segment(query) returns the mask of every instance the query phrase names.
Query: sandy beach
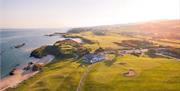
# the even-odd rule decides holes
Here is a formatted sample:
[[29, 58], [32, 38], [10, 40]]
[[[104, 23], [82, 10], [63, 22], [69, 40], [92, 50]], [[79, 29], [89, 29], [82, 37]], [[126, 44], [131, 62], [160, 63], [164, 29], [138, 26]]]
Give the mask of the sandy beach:
[[[28, 64], [24, 64], [26, 65], [21, 65], [17, 67], [15, 67], [14, 74], [15, 75], [9, 76], [8, 76], [0, 80], [0, 91], [3, 91], [7, 89], [8, 88], [13, 88], [17, 86], [18, 84], [27, 79], [31, 77], [37, 73], [40, 71], [38, 71], [24, 70], [24, 67], [27, 67]], [[40, 63], [45, 65], [46, 64], [50, 62], [54, 59], [54, 56], [50, 55], [48, 55], [40, 59], [34, 58], [32, 60], [33, 63]]]

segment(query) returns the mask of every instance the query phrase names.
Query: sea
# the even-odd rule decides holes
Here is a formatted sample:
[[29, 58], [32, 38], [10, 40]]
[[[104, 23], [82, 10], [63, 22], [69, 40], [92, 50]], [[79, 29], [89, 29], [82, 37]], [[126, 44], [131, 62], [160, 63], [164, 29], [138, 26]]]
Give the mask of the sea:
[[[17, 66], [25, 64], [32, 61], [32, 59], [30, 56], [31, 51], [37, 48], [42, 46], [43, 45], [51, 45], [57, 41], [59, 40], [63, 40], [64, 38], [61, 36], [45, 36], [45, 35], [54, 33], [55, 32], [64, 33], [68, 31], [68, 29], [64, 28], [66, 29], [62, 28], [64, 29], [1, 29], [0, 32], [0, 73], [1, 79], [7, 76], [11, 70]], [[25, 43], [25, 45], [19, 48], [15, 48], [15, 46], [20, 45], [23, 43]]]

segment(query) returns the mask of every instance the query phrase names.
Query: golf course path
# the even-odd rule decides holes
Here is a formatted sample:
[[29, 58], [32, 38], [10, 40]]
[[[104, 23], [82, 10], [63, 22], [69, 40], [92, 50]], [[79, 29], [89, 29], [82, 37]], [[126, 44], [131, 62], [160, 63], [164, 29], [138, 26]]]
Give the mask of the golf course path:
[[92, 65], [89, 65], [87, 69], [82, 76], [77, 87], [76, 91], [80, 91], [82, 84], [83, 86], [83, 80], [84, 82], [85, 78], [91, 69], [92, 67]]

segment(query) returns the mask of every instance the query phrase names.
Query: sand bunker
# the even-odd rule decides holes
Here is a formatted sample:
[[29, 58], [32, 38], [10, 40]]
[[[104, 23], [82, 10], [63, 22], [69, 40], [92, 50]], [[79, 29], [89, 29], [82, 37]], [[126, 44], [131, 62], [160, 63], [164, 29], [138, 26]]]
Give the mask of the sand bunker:
[[128, 63], [124, 62], [119, 62], [118, 64], [122, 65], [126, 65]]
[[128, 72], [123, 73], [124, 76], [127, 77], [132, 77], [136, 75], [136, 74], [135, 70], [131, 69], [129, 69]]

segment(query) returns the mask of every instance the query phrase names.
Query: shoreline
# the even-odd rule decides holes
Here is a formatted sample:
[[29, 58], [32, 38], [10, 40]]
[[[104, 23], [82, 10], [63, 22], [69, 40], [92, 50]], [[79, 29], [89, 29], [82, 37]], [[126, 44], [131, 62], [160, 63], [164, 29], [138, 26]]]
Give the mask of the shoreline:
[[[24, 68], [28, 66], [28, 63], [24, 64], [22, 64], [13, 68], [16, 70], [13, 70], [14, 74], [15, 75], [8, 75], [0, 79], [0, 91], [4, 91], [9, 88], [13, 88], [17, 87], [20, 83], [28, 79], [38, 73], [40, 71], [36, 71], [24, 70]], [[51, 62], [55, 57], [52, 55], [47, 55], [47, 56], [40, 58], [36, 58], [32, 57], [31, 62], [38, 64], [42, 64], [45, 65]], [[61, 38], [65, 38], [62, 40], [67, 39], [71, 39], [78, 42], [78, 43], [82, 43], [83, 39], [82, 41], [82, 38], [74, 38], [61, 36], [63, 37]], [[67, 33], [62, 33], [65, 34]]]
[[[24, 70], [24, 68], [28, 66], [28, 64], [23, 64], [25, 65], [21, 65], [16, 67], [15, 66], [14, 75], [10, 75], [5, 77], [0, 80], [0, 91], [3, 91], [9, 88], [13, 88], [17, 86], [17, 85], [25, 80], [26, 80], [31, 77], [38, 73], [39, 71]], [[32, 59], [33, 64], [34, 63], [37, 63], [45, 65], [51, 62], [55, 57], [51, 55], [48, 55], [44, 57], [39, 59], [35, 58]]]

